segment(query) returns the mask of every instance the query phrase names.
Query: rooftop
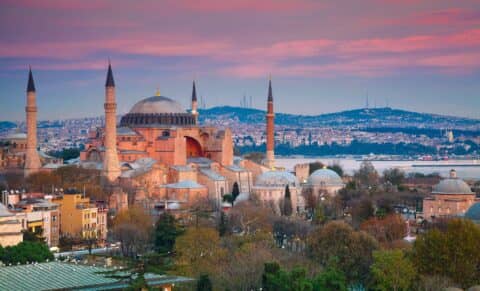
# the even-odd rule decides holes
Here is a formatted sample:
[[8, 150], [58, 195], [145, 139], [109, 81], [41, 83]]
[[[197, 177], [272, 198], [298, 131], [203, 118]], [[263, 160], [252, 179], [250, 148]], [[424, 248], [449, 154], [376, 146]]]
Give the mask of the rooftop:
[[[121, 290], [129, 286], [126, 282], [113, 278], [109, 278], [100, 272], [112, 271], [113, 269], [61, 262], [48, 262], [37, 264], [12, 266], [4, 267], [0, 267], [0, 290], [69, 290], [73, 289], [92, 290]], [[164, 284], [169, 284], [187, 282], [193, 281], [185, 277], [158, 275], [149, 273], [144, 276], [150, 286], [160, 286]]]
[[197, 183], [197, 182], [190, 180], [185, 180], [177, 183], [169, 184], [168, 184], [163, 187], [169, 188], [182, 189], [188, 188], [191, 189], [199, 189], [204, 188], [206, 187], [202, 185]]

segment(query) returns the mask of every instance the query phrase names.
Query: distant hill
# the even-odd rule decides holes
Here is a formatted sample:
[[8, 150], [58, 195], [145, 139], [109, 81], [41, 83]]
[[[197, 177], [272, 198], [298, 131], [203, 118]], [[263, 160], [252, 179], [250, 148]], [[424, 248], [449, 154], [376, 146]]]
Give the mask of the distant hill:
[[11, 129], [16, 127], [18, 126], [14, 123], [9, 121], [0, 121], [0, 130], [6, 130]]
[[[379, 127], [405, 127], [428, 128], [460, 128], [476, 130], [480, 129], [480, 120], [468, 118], [415, 112], [385, 107], [384, 108], [362, 109], [358, 109], [318, 115], [303, 115], [276, 113], [275, 118], [276, 124], [281, 125], [317, 127], [323, 126], [340, 127], [366, 128]], [[236, 120], [237, 122], [250, 124], [263, 123], [265, 119], [265, 111], [256, 109], [225, 106], [206, 109], [200, 109], [200, 121], [204, 122], [207, 120]]]

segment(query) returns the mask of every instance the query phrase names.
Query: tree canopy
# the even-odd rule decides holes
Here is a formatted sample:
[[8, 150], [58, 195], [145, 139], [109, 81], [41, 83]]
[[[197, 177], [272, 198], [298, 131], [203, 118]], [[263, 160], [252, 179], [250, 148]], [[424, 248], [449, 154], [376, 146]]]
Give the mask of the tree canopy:
[[14, 246], [9, 246], [5, 248], [0, 246], [0, 260], [5, 264], [18, 264], [16, 263], [25, 264], [28, 262], [44, 262], [47, 260], [52, 260], [54, 257], [50, 251], [45, 243], [41, 242], [24, 241]]
[[374, 238], [362, 231], [356, 231], [349, 225], [343, 222], [337, 221], [333, 221], [328, 223], [324, 226], [310, 233], [307, 243], [309, 252], [321, 265], [326, 266], [334, 258], [337, 260], [339, 269], [346, 275], [347, 279], [350, 283], [361, 282], [365, 282], [368, 275], [370, 266], [373, 261], [372, 252], [378, 248], [378, 243]]
[[166, 212], [161, 214], [155, 226], [154, 235], [154, 247], [157, 252], [162, 253], [170, 253], [173, 249], [175, 244], [176, 238], [182, 233], [182, 229], [179, 226], [174, 216]]
[[448, 222], [445, 230], [441, 230], [437, 228], [431, 229], [425, 234], [418, 237], [414, 244], [412, 256], [415, 265], [420, 273], [428, 275], [438, 275], [450, 278], [456, 283], [460, 284], [464, 287], [469, 287], [480, 282], [480, 250], [479, 246], [480, 236], [480, 227], [469, 220], [459, 219], [453, 219]]

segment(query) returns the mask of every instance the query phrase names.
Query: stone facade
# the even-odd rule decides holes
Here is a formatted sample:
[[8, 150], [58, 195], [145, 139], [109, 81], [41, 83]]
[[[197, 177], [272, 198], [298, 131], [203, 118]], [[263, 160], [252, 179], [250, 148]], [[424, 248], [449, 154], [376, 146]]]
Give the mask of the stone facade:
[[423, 215], [425, 220], [434, 220], [435, 218], [448, 217], [452, 217], [462, 215], [475, 203], [480, 200], [476, 198], [475, 193], [471, 191], [470, 186], [456, 176], [456, 170], [451, 170], [449, 178], [444, 179], [434, 186], [431, 194], [423, 200]]
[[0, 244], [2, 247], [13, 246], [23, 241], [22, 225], [21, 221], [17, 218], [15, 214], [10, 213], [4, 205], [0, 203]]

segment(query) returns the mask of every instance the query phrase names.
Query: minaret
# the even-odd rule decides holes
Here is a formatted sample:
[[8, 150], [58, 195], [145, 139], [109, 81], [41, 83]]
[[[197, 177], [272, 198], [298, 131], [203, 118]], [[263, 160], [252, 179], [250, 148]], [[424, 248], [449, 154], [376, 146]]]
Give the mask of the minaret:
[[198, 124], [198, 114], [199, 116], [197, 102], [196, 86], [195, 81], [193, 81], [192, 98], [191, 103], [192, 101], [191, 108], [191, 113], [194, 115], [195, 119], [195, 124]]
[[26, 152], [25, 156], [24, 175], [27, 176], [38, 171], [40, 169], [41, 165], [40, 159], [37, 150], [37, 115], [36, 96], [36, 92], [32, 72], [30, 67], [27, 89], [27, 103], [25, 108], [26, 114], [27, 138]]
[[109, 64], [107, 75], [105, 93], [105, 101], [104, 105], [105, 113], [105, 131], [104, 142], [105, 150], [103, 162], [103, 176], [110, 182], [115, 181], [121, 173], [120, 170], [116, 146], [117, 139], [116, 134], [116, 111], [115, 88], [113, 75], [110, 63]]
[[267, 120], [266, 129], [267, 138], [266, 151], [266, 157], [265, 164], [268, 168], [273, 169], [275, 161], [274, 160], [274, 119], [273, 98], [271, 81], [271, 77], [269, 81], [268, 96], [267, 107], [266, 122]]

